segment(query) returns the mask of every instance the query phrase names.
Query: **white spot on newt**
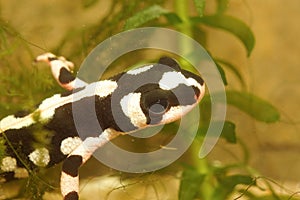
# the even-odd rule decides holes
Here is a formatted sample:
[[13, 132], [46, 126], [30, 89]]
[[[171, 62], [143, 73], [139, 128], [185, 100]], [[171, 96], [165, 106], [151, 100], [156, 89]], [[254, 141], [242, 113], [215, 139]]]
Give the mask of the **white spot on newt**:
[[68, 103], [70, 103], [81, 100], [82, 98], [89, 97], [96, 95], [103, 97], [110, 95], [117, 87], [118, 86], [116, 82], [114, 81], [109, 80], [105, 80], [103, 81], [99, 81], [88, 85], [82, 90], [78, 92], [68, 96], [63, 97], [62, 98], [60, 94], [57, 94], [51, 97], [44, 100], [39, 106], [38, 110], [40, 113], [40, 119], [43, 120], [47, 120], [52, 118], [55, 113], [55, 109], [64, 105]]
[[8, 156], [9, 157], [5, 157], [2, 159], [1, 166], [2, 167], [0, 167], [2, 171], [6, 172], [10, 172], [15, 170], [17, 166], [17, 163], [15, 158]]
[[132, 124], [137, 127], [141, 128], [145, 126], [147, 121], [147, 119], [140, 106], [140, 103], [141, 93], [130, 93], [122, 98], [120, 102], [121, 106], [122, 109], [125, 115], [130, 118]]
[[194, 86], [200, 89], [203, 87], [194, 79], [192, 78], [187, 78], [182, 74], [179, 72], [167, 72], [165, 73], [164, 73], [159, 83], [160, 88], [166, 90], [170, 90], [175, 88], [180, 84], [184, 84], [188, 86]]
[[48, 166], [46, 165], [50, 162], [50, 158], [49, 151], [45, 148], [39, 148], [35, 150], [31, 153], [30, 153], [28, 157], [29, 157], [30, 161], [32, 161], [35, 165], [43, 167]]
[[168, 72], [164, 73], [160, 81], [159, 82], [159, 87], [162, 89], [166, 90], [170, 90], [176, 87], [185, 80], [185, 77], [179, 72]]
[[31, 115], [26, 116], [21, 118], [16, 118], [15, 116], [11, 115], [10, 115], [4, 118], [0, 121], [0, 132], [5, 132], [6, 130], [13, 129], [19, 129], [25, 127], [27, 127], [36, 122], [33, 120]]
[[79, 191], [79, 180], [78, 176], [74, 177], [71, 176], [64, 172], [62, 172], [61, 177], [61, 192], [63, 196], [65, 196], [69, 193], [71, 192], [75, 192], [78, 193]]
[[55, 113], [55, 109], [60, 106], [64, 104], [62, 103], [67, 103], [64, 101], [63, 100], [67, 98], [62, 98], [60, 94], [56, 94], [51, 97], [46, 99], [40, 104], [38, 108], [40, 112], [40, 119], [42, 120], [46, 120], [52, 118]]
[[164, 124], [172, 122], [179, 119], [191, 110], [196, 104], [196, 103], [192, 105], [180, 106], [172, 107], [164, 114], [162, 119], [160, 123], [160, 124]]
[[153, 67], [153, 65], [150, 65], [146, 66], [139, 68], [131, 70], [128, 71], [127, 74], [134, 75], [140, 74], [141, 73], [147, 71]]
[[[95, 83], [95, 87], [94, 94], [95, 94], [101, 97], [105, 97], [113, 93], [113, 92], [118, 86], [116, 82], [111, 80], [102, 80], [104, 81], [100, 81]], [[92, 83], [91, 85], [93, 85]]]
[[82, 143], [82, 140], [78, 137], [69, 137], [65, 139], [61, 142], [60, 149], [60, 151], [65, 155], [67, 155], [71, 153], [74, 149]]

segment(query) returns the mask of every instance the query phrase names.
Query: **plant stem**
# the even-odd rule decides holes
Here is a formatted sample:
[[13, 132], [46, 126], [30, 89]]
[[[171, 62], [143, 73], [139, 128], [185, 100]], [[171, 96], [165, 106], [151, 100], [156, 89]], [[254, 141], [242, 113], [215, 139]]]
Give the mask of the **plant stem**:
[[[213, 193], [213, 187], [210, 183], [212, 175], [211, 173], [212, 173], [210, 169], [206, 159], [200, 159], [199, 156], [199, 150], [201, 146], [203, 141], [198, 138], [199, 139], [196, 139], [191, 147], [192, 154], [191, 156], [193, 160], [193, 162], [197, 169], [199, 173], [206, 175], [206, 181], [204, 181], [201, 185], [199, 189], [201, 194], [202, 199], [206, 200], [210, 200], [211, 197]], [[186, 0], [175, 0], [175, 10], [178, 15], [181, 19], [182, 23], [177, 26], [178, 30], [182, 33], [187, 35], [188, 36], [192, 37], [193, 33], [192, 28], [192, 26], [189, 19], [189, 2]], [[180, 38], [179, 45], [180, 51], [182, 56], [188, 55], [192, 49], [192, 46], [189, 41], [184, 38]]]
[[207, 161], [207, 159], [203, 158], [200, 159], [199, 156], [199, 150], [203, 142], [204, 141], [199, 138], [196, 138], [192, 146], [191, 145], [191, 150], [192, 154], [191, 154], [193, 161], [194, 165], [196, 166], [197, 170], [200, 174], [204, 174], [206, 176], [204, 181], [201, 185], [199, 189], [199, 190], [201, 194], [201, 199], [206, 200], [211, 200], [212, 195], [214, 190], [213, 186], [211, 184], [211, 180], [213, 175], [211, 170]]
[[[175, 8], [176, 12], [181, 19], [182, 21], [182, 23], [178, 25], [178, 29], [180, 32], [189, 36], [192, 36], [192, 28], [191, 24], [189, 20], [189, 16], [188, 15], [189, 11], [188, 6], [189, 8], [188, 1], [186, 0], [175, 0]], [[181, 38], [181, 40], [179, 42], [180, 51], [182, 55], [187, 55], [191, 49], [191, 46], [189, 42], [184, 39], [186, 38]]]

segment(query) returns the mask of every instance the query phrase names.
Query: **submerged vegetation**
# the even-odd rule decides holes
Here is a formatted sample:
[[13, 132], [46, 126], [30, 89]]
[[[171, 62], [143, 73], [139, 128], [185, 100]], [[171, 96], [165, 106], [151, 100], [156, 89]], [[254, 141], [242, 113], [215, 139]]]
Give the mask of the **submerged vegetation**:
[[[88, 23], [83, 27], [72, 28], [64, 35], [58, 44], [48, 49], [41, 49], [53, 52], [59, 55], [65, 55], [71, 60], [79, 62], [99, 43], [109, 37], [122, 31], [140, 27], [152, 26], [157, 27], [164, 27], [177, 30], [191, 37], [203, 46], [208, 48], [207, 39], [209, 35], [208, 27], [214, 29], [228, 32], [241, 42], [245, 50], [245, 55], [250, 57], [255, 45], [255, 38], [249, 26], [241, 20], [226, 13], [229, 0], [215, 0], [215, 8], [213, 12], [206, 11], [206, 0], [195, 0], [191, 1], [181, 0], [168, 1], [160, 0], [132, 1], [114, 0], [109, 3], [107, 13], [94, 23]], [[237, 158], [235, 163], [226, 164], [198, 158], [198, 152], [209, 124], [211, 103], [208, 94], [201, 104], [201, 120], [196, 139], [185, 156], [190, 162], [179, 161], [174, 164], [173, 171], [181, 172], [178, 200], [191, 200], [195, 199], [208, 200], [238, 199], [243, 196], [253, 200], [274, 199], [291, 199], [292, 194], [285, 196], [276, 193], [271, 185], [272, 181], [260, 174], [249, 165], [249, 153], [236, 130], [236, 123], [232, 121], [226, 121], [221, 135], [222, 140], [240, 147], [243, 156], [233, 155]], [[20, 110], [32, 110], [43, 99], [55, 93], [63, 91], [53, 81], [51, 75], [47, 70], [39, 69], [34, 65], [26, 67], [33, 59], [36, 48], [41, 48], [39, 44], [35, 44], [25, 39], [21, 32], [0, 17], [0, 80], [1, 84], [0, 91], [0, 118]], [[280, 117], [278, 110], [268, 102], [255, 95], [247, 90], [247, 84], [239, 70], [241, 68], [233, 65], [231, 61], [214, 57], [214, 52], [210, 52], [217, 66], [225, 86], [231, 88], [226, 90], [228, 104], [236, 108], [262, 123], [272, 123], [278, 121]], [[36, 174], [38, 172], [33, 172], [27, 181], [21, 181], [23, 188], [19, 194], [33, 199], [42, 199], [44, 192], [55, 189], [40, 179]], [[117, 63], [129, 66], [141, 61], [145, 52], [135, 52], [137, 56], [129, 58], [125, 56]], [[96, 6], [99, 0], [82, 0], [83, 11]], [[239, 87], [226, 76], [227, 71], [232, 73], [238, 81]], [[0, 137], [0, 160], [4, 155], [5, 145]], [[254, 188], [260, 191], [266, 190], [270, 192], [264, 196], [257, 195], [252, 189]], [[171, 130], [176, 129], [177, 125], [175, 123], [167, 127]], [[39, 174], [46, 173], [43, 169]]]

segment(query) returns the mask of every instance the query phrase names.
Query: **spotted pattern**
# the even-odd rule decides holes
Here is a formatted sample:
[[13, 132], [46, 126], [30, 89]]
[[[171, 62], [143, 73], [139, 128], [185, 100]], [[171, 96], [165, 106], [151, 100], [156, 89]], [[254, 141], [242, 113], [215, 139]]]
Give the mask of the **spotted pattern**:
[[1, 132], [5, 132], [6, 130], [13, 129], [20, 129], [24, 127], [27, 127], [34, 123], [36, 123], [35, 122], [32, 117], [32, 115], [29, 115], [25, 117], [20, 118], [13, 115], [9, 115], [0, 121], [0, 128]]
[[79, 184], [79, 180], [78, 171], [79, 167], [87, 161], [96, 149], [102, 146], [116, 137], [122, 133], [109, 128], [97, 137], [90, 137], [85, 139], [67, 158], [64, 162], [61, 177], [61, 191], [64, 199], [68, 199], [73, 200], [74, 196], [78, 198]]
[[67, 155], [71, 153], [74, 149], [82, 143], [82, 140], [78, 137], [69, 137], [65, 139], [61, 142], [60, 149], [60, 151], [65, 155]]
[[2, 171], [8, 172], [13, 171], [15, 170], [17, 166], [17, 162], [16, 159], [9, 156], [4, 158], [3, 158], [1, 163], [1, 167], [0, 167]]
[[170, 90], [175, 88], [179, 86], [177, 85], [184, 84], [188, 86], [194, 86], [198, 88], [200, 88], [202, 87], [195, 79], [191, 78], [186, 78], [182, 73], [178, 72], [165, 72], [167, 73], [163, 74], [162, 78], [159, 82], [160, 89], [161, 88], [165, 90]]
[[130, 70], [126, 73], [128, 74], [135, 75], [141, 74], [139, 73], [145, 72], [152, 68], [153, 66], [154, 65], [149, 65], [147, 66], [141, 67], [136, 69]]
[[68, 61], [63, 57], [58, 57], [51, 53], [46, 53], [41, 55], [36, 58], [36, 62], [44, 62], [48, 64], [50, 66], [52, 74], [55, 79], [59, 84], [59, 85], [68, 90], [72, 90], [76, 85], [77, 86], [81, 87], [86, 85], [88, 84], [82, 81], [81, 81], [79, 85], [78, 83], [75, 85], [74, 83], [76, 78], [74, 77], [72, 73], [74, 66], [73, 62]]
[[50, 157], [49, 152], [46, 148], [39, 148], [35, 150], [28, 155], [28, 156], [30, 160], [31, 161], [37, 166], [43, 167], [47, 166], [50, 161]]
[[122, 109], [125, 115], [130, 119], [132, 124], [137, 127], [144, 127], [146, 124], [147, 120], [140, 106], [140, 102], [141, 94], [139, 93], [130, 93], [122, 98], [120, 102]]
[[[0, 133], [4, 133], [16, 149], [7, 148], [7, 156], [0, 163], [0, 169], [8, 174], [3, 178], [11, 177], [18, 178], [27, 177], [26, 169], [16, 159], [15, 151], [26, 157], [30, 168], [41, 167], [49, 167], [63, 161], [61, 177], [61, 191], [64, 199], [75, 200], [79, 199], [79, 177], [78, 170], [92, 155], [94, 151], [121, 134], [126, 134], [148, 126], [168, 123], [178, 119], [194, 107], [204, 95], [204, 82], [200, 77], [187, 71], [181, 69], [176, 61], [167, 57], [161, 58], [157, 64], [149, 65], [122, 73], [106, 80], [88, 84], [78, 78], [73, 78], [72, 71], [74, 65], [63, 57], [58, 57], [51, 53], [47, 53], [37, 57], [36, 61], [46, 62], [51, 68], [52, 74], [59, 84], [69, 92], [62, 94], [57, 94], [44, 100], [33, 113], [18, 115], [10, 115], [0, 121]], [[33, 131], [36, 125], [44, 127], [49, 133], [49, 144], [39, 148], [33, 148], [35, 137]], [[80, 114], [79, 127], [74, 125], [73, 109], [77, 109]], [[91, 122], [95, 117], [101, 128], [95, 129]], [[86, 133], [79, 138], [78, 134], [79, 130]], [[87, 107], [91, 103], [95, 105], [93, 110]], [[115, 119], [115, 112], [119, 120]]]

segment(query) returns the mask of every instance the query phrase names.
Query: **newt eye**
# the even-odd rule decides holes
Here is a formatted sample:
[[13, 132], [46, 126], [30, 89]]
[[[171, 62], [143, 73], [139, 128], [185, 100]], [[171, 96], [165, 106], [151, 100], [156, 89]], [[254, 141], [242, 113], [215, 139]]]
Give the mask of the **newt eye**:
[[161, 115], [165, 113], [169, 108], [169, 103], [167, 99], [158, 99], [158, 100], [150, 104], [148, 110], [149, 108], [149, 114], [152, 115]]

